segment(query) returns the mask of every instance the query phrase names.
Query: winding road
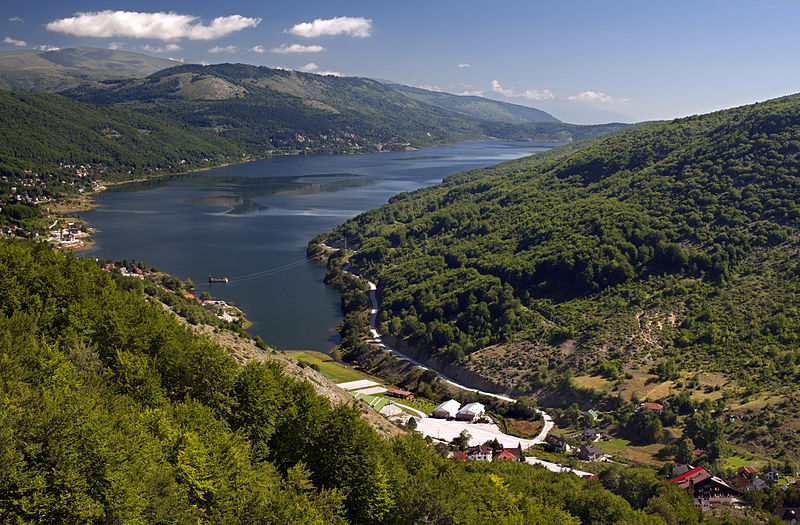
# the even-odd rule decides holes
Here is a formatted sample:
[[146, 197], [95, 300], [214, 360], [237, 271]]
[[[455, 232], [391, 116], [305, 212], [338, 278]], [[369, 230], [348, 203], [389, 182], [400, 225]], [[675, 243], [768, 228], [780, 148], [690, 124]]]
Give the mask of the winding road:
[[[376, 328], [376, 322], [378, 311], [377, 286], [372, 281], [367, 281], [369, 288], [369, 295], [372, 306], [369, 319], [369, 329], [373, 340], [372, 342], [421, 368], [435, 372], [442, 380], [453, 386], [462, 390], [473, 392], [492, 397], [505, 401], [514, 403], [516, 399], [506, 396], [489, 392], [482, 391], [460, 384], [436, 370], [387, 345], [382, 339]], [[541, 432], [533, 440], [521, 440], [527, 442], [528, 446], [533, 444], [544, 443], [547, 435], [553, 427], [554, 423], [552, 417], [542, 410], [536, 409], [542, 415], [543, 421], [543, 426]], [[345, 270], [349, 274], [360, 279], [357, 275]]]

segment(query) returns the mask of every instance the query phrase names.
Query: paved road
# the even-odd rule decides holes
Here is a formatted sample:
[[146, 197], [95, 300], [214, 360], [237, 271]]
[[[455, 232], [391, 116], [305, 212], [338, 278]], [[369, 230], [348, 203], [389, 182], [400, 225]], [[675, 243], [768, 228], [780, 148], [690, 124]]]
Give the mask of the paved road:
[[[369, 319], [369, 329], [374, 343], [391, 352], [426, 370], [431, 370], [437, 374], [442, 380], [457, 388], [464, 390], [478, 393], [513, 403], [516, 399], [503, 395], [482, 391], [462, 385], [458, 383], [436, 370], [385, 344], [382, 339], [376, 328], [376, 321], [378, 310], [378, 303], [376, 291], [378, 287], [372, 282], [368, 280], [369, 294], [372, 306]], [[532, 440], [521, 440], [530, 442], [527, 446], [539, 443], [544, 443], [546, 437], [554, 425], [552, 417], [548, 414], [541, 410], [536, 410], [542, 415], [543, 421], [543, 428], [537, 437]], [[501, 433], [498, 430], [492, 434], [499, 439], [505, 439], [506, 435]], [[519, 438], [514, 438], [508, 435], [508, 438], [519, 440]], [[359, 277], [350, 272], [346, 272], [357, 277]], [[459, 435], [457, 431], [455, 435]]]

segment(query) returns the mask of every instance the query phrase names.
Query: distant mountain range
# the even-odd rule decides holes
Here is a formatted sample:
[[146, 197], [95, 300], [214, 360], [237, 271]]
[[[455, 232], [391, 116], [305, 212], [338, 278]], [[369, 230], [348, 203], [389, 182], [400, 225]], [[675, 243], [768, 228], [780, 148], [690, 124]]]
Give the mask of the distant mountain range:
[[415, 100], [447, 109], [470, 117], [513, 124], [537, 123], [544, 122], [560, 123], [561, 121], [548, 113], [541, 110], [526, 106], [493, 100], [478, 96], [458, 95], [442, 92], [429, 90], [388, 82], [383, 82], [389, 87], [398, 91]]
[[[584, 126], [563, 123], [541, 110], [475, 97], [464, 97], [360, 78], [327, 76], [241, 64], [196, 65], [179, 63], [130, 52], [88, 48], [79, 48], [45, 52], [27, 50], [0, 53], [0, 86], [14, 90], [56, 93], [87, 104], [125, 109], [159, 119], [160, 127], [181, 126], [188, 137], [206, 144], [211, 135], [223, 140], [210, 149], [220, 153], [234, 151], [257, 158], [276, 154], [369, 152], [422, 148], [440, 144], [472, 140], [494, 139], [569, 142], [622, 129], [624, 124]], [[69, 101], [50, 99], [42, 107], [58, 110], [50, 117], [40, 109], [26, 116], [24, 109], [33, 106], [14, 104], [21, 112], [0, 123], [13, 127], [21, 121], [28, 123], [27, 129], [38, 129], [49, 120], [47, 150], [70, 142], [70, 151], [81, 145], [73, 140], [72, 125], [60, 128], [65, 113], [88, 111], [87, 107], [68, 108]], [[109, 124], [93, 130], [87, 151], [95, 151], [95, 139]], [[17, 143], [26, 141], [18, 130], [7, 133]], [[28, 156], [37, 156], [33, 142], [22, 147]], [[172, 155], [161, 164], [152, 159], [147, 164], [166, 165], [174, 161]], [[208, 157], [208, 148], [203, 147], [197, 157]], [[88, 120], [99, 123], [106, 118], [94, 117]]]
[[62, 93], [67, 96], [88, 103], [121, 105], [139, 111], [166, 116], [216, 132], [254, 155], [280, 151], [319, 153], [362, 152], [426, 147], [437, 144], [491, 138], [567, 142], [620, 129], [625, 125], [578, 126], [562, 123], [546, 113], [530, 108], [472, 97], [460, 105], [456, 101], [459, 97], [395, 85], [390, 86], [365, 78], [327, 76], [239, 64], [221, 64], [208, 66], [183, 65], [163, 70], [142, 79], [130, 79], [83, 85]]
[[76, 87], [82, 84], [99, 82], [104, 80], [146, 76], [160, 70], [180, 64], [179, 62], [131, 52], [85, 47], [49, 51], [24, 50], [4, 51], [0, 52], [0, 89], [53, 93]]

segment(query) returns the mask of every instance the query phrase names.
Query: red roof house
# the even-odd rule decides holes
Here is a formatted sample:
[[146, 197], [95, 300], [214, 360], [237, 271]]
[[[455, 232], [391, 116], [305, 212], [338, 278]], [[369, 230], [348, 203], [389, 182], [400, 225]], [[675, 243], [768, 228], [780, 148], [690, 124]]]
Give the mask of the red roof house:
[[713, 475], [705, 468], [701, 466], [693, 469], [670, 480], [669, 483], [676, 484], [692, 493], [694, 506], [702, 511], [705, 511], [723, 504], [740, 505], [741, 501], [737, 498], [742, 494], [719, 477]]

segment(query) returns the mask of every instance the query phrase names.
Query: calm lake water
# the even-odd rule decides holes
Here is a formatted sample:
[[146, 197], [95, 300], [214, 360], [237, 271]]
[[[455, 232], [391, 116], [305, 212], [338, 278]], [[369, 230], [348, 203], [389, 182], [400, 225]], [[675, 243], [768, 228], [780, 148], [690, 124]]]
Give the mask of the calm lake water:
[[[242, 308], [254, 324], [249, 331], [280, 349], [311, 349], [327, 352], [340, 342], [335, 328], [342, 318], [338, 294], [323, 284], [325, 268], [304, 258], [308, 241], [319, 233], [328, 231], [357, 214], [385, 204], [392, 195], [441, 182], [444, 177], [468, 169], [481, 167], [551, 149], [552, 144], [486, 141], [444, 146], [421, 151], [357, 155], [283, 157], [221, 168], [146, 185], [132, 185], [98, 194], [96, 210], [83, 214], [89, 225], [98, 229], [94, 247], [83, 255], [118, 260], [142, 260], [183, 280], [190, 278], [196, 283], [196, 294], [207, 291]], [[230, 277], [230, 284], [208, 284], [208, 274]]]

